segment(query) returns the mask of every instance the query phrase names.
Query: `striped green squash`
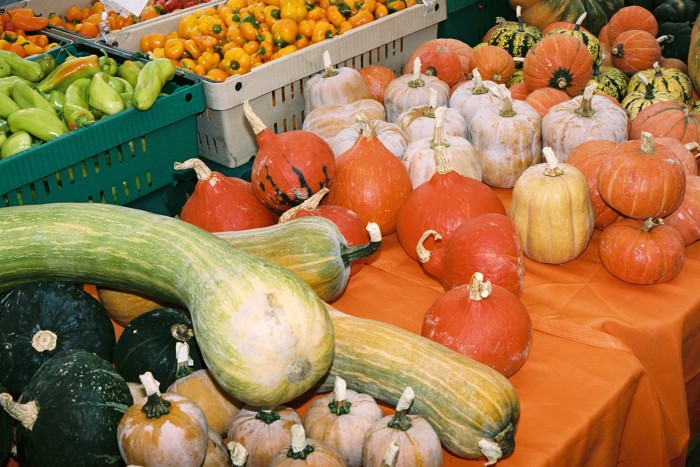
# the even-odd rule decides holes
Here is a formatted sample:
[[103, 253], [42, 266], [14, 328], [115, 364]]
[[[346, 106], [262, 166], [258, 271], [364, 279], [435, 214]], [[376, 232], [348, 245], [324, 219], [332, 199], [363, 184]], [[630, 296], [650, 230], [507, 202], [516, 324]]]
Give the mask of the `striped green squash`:
[[587, 16], [584, 27], [597, 36], [602, 28], [609, 20], [611, 16], [625, 5], [625, 0], [508, 0], [512, 8], [523, 5], [522, 16], [526, 22], [541, 29], [554, 22], [566, 22], [573, 23], [582, 13], [586, 12]]
[[600, 43], [597, 37], [588, 31], [581, 30], [581, 25], [587, 14], [585, 11], [577, 20], [573, 29], [559, 28], [555, 28], [549, 31], [546, 35], [557, 34], [565, 34], [576, 38], [582, 42], [588, 49], [591, 55], [594, 64], [597, 63], [601, 55], [601, 50]]
[[628, 90], [628, 79], [626, 74], [616, 67], [608, 66], [602, 66], [596, 65], [589, 82], [596, 82], [598, 85], [595, 92], [597, 94], [606, 94], [614, 98], [619, 102], [623, 100], [627, 94]]
[[677, 100], [684, 102], [690, 102], [692, 95], [693, 87], [689, 76], [678, 69], [662, 67], [657, 63], [654, 64], [652, 69], [644, 70], [637, 73], [630, 78], [628, 85], [628, 92], [640, 91], [645, 91], [646, 86], [640, 76], [644, 76], [655, 90], [668, 92]]
[[375, 223], [369, 227], [371, 242], [364, 245], [349, 247], [342, 234], [333, 222], [320, 216], [307, 216], [267, 227], [233, 232], [219, 232], [215, 235], [225, 240], [232, 246], [248, 253], [268, 259], [289, 269], [310, 285], [322, 300], [331, 301], [338, 297], [346, 287], [350, 276], [350, 265], [357, 259], [369, 256], [375, 252], [381, 244], [381, 235]]
[[[502, 22], [493, 29], [488, 40], [488, 44], [498, 46], [509, 52], [512, 57], [517, 58], [524, 58], [532, 46], [543, 37], [542, 32], [537, 28], [528, 24], [524, 23], [518, 6], [517, 15], [517, 22]], [[516, 67], [522, 67], [522, 62], [516, 62]]]
[[655, 89], [652, 84], [648, 81], [644, 75], [639, 75], [644, 87], [640, 89], [628, 92], [625, 98], [621, 101], [621, 105], [628, 114], [630, 120], [634, 120], [639, 112], [657, 102], [672, 101], [677, 101], [676, 97], [668, 92]]
[[82, 203], [58, 203], [34, 206], [8, 207], [0, 209], [0, 230], [4, 234], [0, 254], [0, 291], [38, 280], [64, 280], [90, 283], [150, 294], [182, 304], [190, 310], [194, 328], [205, 363], [220, 386], [238, 400], [257, 406], [272, 406], [291, 400], [307, 391], [326, 373], [333, 357], [334, 342], [332, 325], [323, 303], [310, 287], [289, 270], [274, 263], [232, 248], [227, 242], [182, 221], [120, 206]]
[[491, 368], [421, 336], [391, 325], [372, 320], [353, 317], [329, 307], [336, 335], [336, 350], [330, 374], [317, 389], [321, 391], [333, 390], [334, 375], [343, 378], [351, 389], [368, 394], [391, 405], [395, 405], [406, 387], [410, 386], [416, 395], [411, 411], [423, 417], [432, 425], [446, 449], [459, 457], [473, 459], [485, 457], [479, 445], [485, 442], [497, 445], [503, 457], [510, 455], [515, 447], [515, 436], [520, 413], [519, 399], [514, 388], [507, 378]]

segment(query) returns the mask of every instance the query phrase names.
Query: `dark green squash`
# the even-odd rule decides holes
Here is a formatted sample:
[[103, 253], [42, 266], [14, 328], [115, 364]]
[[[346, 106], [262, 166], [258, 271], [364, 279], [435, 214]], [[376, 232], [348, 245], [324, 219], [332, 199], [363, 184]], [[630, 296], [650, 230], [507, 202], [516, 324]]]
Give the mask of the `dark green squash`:
[[692, 30], [692, 24], [688, 23], [681, 23], [665, 22], [659, 24], [659, 36], [666, 35], [674, 39], [665, 41], [661, 44], [662, 48], [662, 55], [667, 58], [677, 58], [686, 61], [688, 56]]
[[[133, 319], [121, 334], [114, 348], [114, 365], [127, 382], [140, 382], [139, 376], [149, 370], [162, 387], [169, 387], [177, 378], [205, 367], [199, 348], [194, 337], [192, 321], [186, 313], [180, 310], [171, 308], [160, 308], [145, 313]], [[186, 342], [189, 347], [189, 352], [192, 365], [187, 368], [180, 366], [180, 371], [184, 370], [185, 374], [178, 374], [178, 363], [176, 355], [176, 347], [178, 342]]]
[[75, 348], [81, 348], [95, 353], [111, 363], [115, 339], [114, 328], [106, 312], [98, 300], [73, 283], [61, 282], [38, 282], [13, 289], [0, 299], [0, 363], [0, 380], [13, 397], [18, 397], [33, 375], [43, 363], [60, 351]]
[[9, 393], [0, 393], [0, 403], [10, 415], [18, 420], [16, 440], [19, 464], [25, 466], [114, 466], [123, 465], [117, 442], [117, 427], [123, 415], [133, 402], [126, 382], [113, 368], [109, 362], [91, 352], [80, 349], [70, 349], [58, 353], [41, 366], [32, 378], [19, 400], [15, 403]]
[[[4, 465], [5, 460], [8, 458], [11, 450], [12, 436], [12, 419], [5, 410], [0, 410], [0, 465]], [[7, 392], [5, 387], [0, 383], [0, 393]]]
[[[520, 7], [517, 8], [517, 22], [502, 22], [493, 29], [489, 37], [488, 44], [498, 46], [509, 52], [512, 57], [517, 58], [524, 58], [532, 46], [543, 37], [542, 32], [537, 28], [523, 22], [523, 18], [520, 14]], [[522, 62], [516, 62], [516, 67], [522, 67]]]
[[656, 1], [654, 3], [654, 7], [652, 12], [659, 24], [668, 22], [671, 23], [693, 23], [698, 15], [699, 11], [697, 2], [694, 0], [665, 0], [660, 2]]

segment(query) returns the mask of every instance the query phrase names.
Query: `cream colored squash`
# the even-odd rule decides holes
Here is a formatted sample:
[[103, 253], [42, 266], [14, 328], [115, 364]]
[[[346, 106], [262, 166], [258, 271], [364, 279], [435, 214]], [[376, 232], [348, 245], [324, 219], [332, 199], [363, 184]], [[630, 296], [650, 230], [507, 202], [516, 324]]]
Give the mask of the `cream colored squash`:
[[598, 83], [591, 83], [585, 89], [583, 95], [574, 97], [570, 100], [552, 106], [542, 119], [542, 145], [551, 147], [561, 162], [565, 162], [569, 154], [576, 146], [591, 140], [608, 140], [620, 144], [628, 139], [629, 118], [624, 110], [606, 97], [599, 95], [593, 95]]
[[424, 138], [410, 143], [406, 149], [401, 159], [408, 171], [414, 188], [429, 180], [436, 171], [435, 152], [435, 146], [441, 146], [445, 147], [447, 165], [453, 170], [464, 176], [473, 178], [482, 181], [482, 169], [473, 146], [467, 139], [458, 136], [444, 135], [443, 130], [446, 109], [443, 105], [436, 110], [437, 116], [433, 136], [428, 138]]
[[206, 454], [202, 467], [227, 467], [231, 466], [231, 457], [226, 445], [224, 443], [222, 437], [211, 429], [208, 430], [208, 441]]
[[471, 140], [482, 170], [482, 181], [491, 186], [503, 188], [512, 188], [523, 172], [532, 165], [540, 162], [541, 154], [541, 115], [525, 101], [513, 100], [505, 85], [500, 85], [490, 90], [501, 104], [497, 105], [487, 105], [475, 114], [470, 127]]
[[[398, 126], [405, 132], [410, 142], [425, 138], [430, 138], [433, 136], [436, 119], [435, 111], [437, 107], [437, 94], [435, 89], [430, 89], [430, 103], [427, 105], [423, 105], [411, 108], [404, 112], [398, 117], [397, 122]], [[466, 138], [467, 132], [467, 128], [465, 119], [457, 109], [451, 108], [447, 108], [443, 128], [443, 132], [448, 135], [452, 135]]]
[[290, 431], [292, 426], [296, 424], [302, 424], [302, 419], [293, 408], [285, 406], [279, 406], [269, 409], [263, 409], [245, 405], [234, 418], [228, 429], [228, 442], [235, 441], [241, 444], [247, 449], [248, 455], [246, 467], [268, 467], [277, 453], [290, 443]]
[[524, 255], [538, 262], [554, 264], [561, 264], [572, 260], [581, 254], [588, 245], [595, 227], [594, 213], [586, 177], [580, 170], [569, 164], [558, 162], [557, 157], [549, 147], [544, 147], [543, 152], [546, 162], [531, 167], [524, 172], [514, 186], [508, 215], [516, 225]]
[[370, 395], [359, 393], [346, 387], [346, 383], [341, 377], [336, 377], [333, 392], [318, 398], [310, 406], [304, 419], [304, 427], [309, 437], [319, 441], [335, 449], [340, 455], [347, 467], [360, 467], [362, 459], [362, 443], [366, 432], [372, 424], [383, 417], [383, 412], [374, 399]]
[[225, 436], [229, 426], [244, 404], [234, 399], [223, 390], [213, 379], [208, 369], [200, 369], [184, 377], [175, 380], [167, 390], [171, 393], [175, 393], [187, 398], [198, 404], [204, 413], [209, 427], [221, 436]]
[[469, 129], [475, 114], [481, 109], [486, 106], [497, 105], [497, 101], [488, 90], [498, 85], [496, 82], [488, 80], [484, 81], [479, 73], [478, 69], [473, 69], [473, 79], [458, 86], [452, 94], [449, 100], [449, 107], [458, 110], [463, 117], [467, 126], [467, 131], [466, 138], [470, 139]]
[[363, 113], [371, 120], [375, 120], [386, 121], [384, 107], [381, 103], [373, 99], [363, 99], [349, 103], [337, 105], [330, 105], [319, 107], [307, 114], [302, 126], [302, 129], [313, 132], [325, 140], [330, 145], [334, 137], [343, 130], [354, 125], [357, 121], [356, 117], [358, 113]]
[[443, 463], [442, 447], [434, 429], [425, 419], [417, 415], [407, 414], [413, 401], [414, 396], [412, 388], [407, 387], [396, 405], [396, 414], [379, 419], [368, 430], [364, 440], [362, 462], [364, 466], [380, 466], [392, 442], [398, 444], [398, 454], [395, 465], [404, 466], [442, 467]]
[[364, 99], [371, 99], [372, 97], [359, 71], [351, 67], [333, 67], [329, 51], [323, 51], [324, 70], [311, 76], [303, 85], [303, 90], [306, 116], [316, 108], [329, 105], [341, 105]]
[[[373, 120], [372, 125], [374, 126], [377, 137], [391, 153], [400, 158], [404, 152], [409, 143], [409, 139], [405, 132], [396, 123], [391, 123], [381, 120]], [[361, 135], [361, 125], [358, 123], [339, 131], [336, 136], [331, 139], [330, 144], [336, 158], [349, 149]]]
[[425, 75], [421, 73], [421, 59], [417, 57], [414, 61], [414, 66], [413, 73], [405, 74], [394, 79], [387, 86], [384, 96], [384, 104], [386, 111], [386, 121], [396, 123], [400, 115], [411, 108], [430, 104], [430, 89], [434, 89], [437, 94], [436, 102], [436, 106], [443, 106], [448, 104], [449, 100], [449, 86], [445, 82], [434, 76]]
[[326, 467], [344, 467], [345, 463], [339, 453], [334, 449], [326, 444], [315, 439], [307, 438], [303, 426], [299, 424], [291, 427], [291, 440], [290, 445], [283, 448], [276, 454], [269, 467], [284, 467], [303, 466]]

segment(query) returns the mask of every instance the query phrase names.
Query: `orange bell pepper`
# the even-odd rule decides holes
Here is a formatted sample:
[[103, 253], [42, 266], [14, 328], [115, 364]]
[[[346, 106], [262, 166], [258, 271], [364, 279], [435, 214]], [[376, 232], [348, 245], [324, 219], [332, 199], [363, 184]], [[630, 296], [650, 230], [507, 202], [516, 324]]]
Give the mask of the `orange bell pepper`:
[[281, 0], [280, 3], [281, 17], [290, 19], [297, 23], [304, 19], [307, 13], [307, 9], [304, 0]]
[[251, 57], [241, 48], [232, 48], [226, 52], [220, 64], [221, 69], [230, 75], [239, 75], [247, 73], [250, 69], [251, 63]]
[[164, 45], [165, 56], [168, 58], [178, 60], [181, 58], [185, 50], [184, 45], [184, 40], [180, 38], [170, 38], [172, 39], [167, 39]]
[[263, 63], [269, 61], [271, 56], [276, 50], [276, 49], [272, 42], [262, 41], [255, 55], [260, 58]]
[[202, 52], [197, 44], [194, 39], [188, 39], [184, 41], [185, 54], [190, 58], [194, 59], [195, 61], [201, 56]]
[[227, 28], [226, 36], [225, 37], [228, 43], [234, 43], [238, 46], [242, 46], [245, 42], [245, 38], [240, 30], [237, 26], [232, 25]]
[[213, 69], [218, 67], [221, 60], [221, 57], [216, 52], [212, 52], [206, 51], [208, 52], [203, 52], [201, 56], [197, 60], [197, 64], [203, 66], [206, 71]]
[[320, 42], [324, 40], [332, 38], [336, 35], [336, 27], [329, 22], [325, 21], [319, 21], [314, 27], [312, 34], [311, 39], [312, 44]]
[[291, 44], [295, 41], [299, 31], [298, 25], [294, 20], [287, 18], [282, 18], [272, 26], [272, 30], [273, 42], [279, 47], [284, 47], [289, 44]]
[[281, 19], [281, 11], [279, 7], [275, 5], [268, 5], [265, 9], [265, 13], [264, 22], [271, 27], [279, 20]]
[[197, 27], [200, 33], [204, 35], [212, 37], [216, 39], [221, 39], [225, 37], [226, 32], [226, 28], [222, 20], [217, 16], [201, 16], [197, 22]]
[[187, 14], [181, 18], [178, 24], [178, 34], [181, 38], [186, 39], [191, 39], [193, 31], [198, 31], [198, 20], [196, 16], [192, 14]]
[[373, 21], [374, 19], [373, 13], [368, 10], [359, 10], [356, 14], [350, 17], [348, 21], [352, 24], [353, 27], [358, 27]]

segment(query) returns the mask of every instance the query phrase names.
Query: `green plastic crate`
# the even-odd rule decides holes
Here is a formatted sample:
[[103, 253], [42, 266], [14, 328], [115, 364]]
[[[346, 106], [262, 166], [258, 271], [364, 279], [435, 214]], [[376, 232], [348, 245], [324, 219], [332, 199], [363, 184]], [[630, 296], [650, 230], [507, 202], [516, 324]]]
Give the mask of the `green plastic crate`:
[[438, 37], [458, 39], [472, 46], [479, 43], [489, 28], [496, 24], [496, 17], [503, 17], [508, 20], [516, 20], [515, 13], [506, 0], [447, 0], [447, 7], [448, 11], [447, 19], [438, 25]]
[[[206, 108], [202, 81], [195, 77], [179, 73], [163, 89], [167, 95], [159, 97], [148, 111], [129, 109], [0, 161], [0, 207], [58, 202], [95, 202], [125, 205], [177, 181], [173, 167], [174, 162], [198, 156], [196, 115]], [[87, 42], [76, 42], [51, 50], [58, 63], [62, 63], [68, 54], [74, 55], [101, 54], [103, 49], [120, 63], [133, 57], [120, 51]]]

